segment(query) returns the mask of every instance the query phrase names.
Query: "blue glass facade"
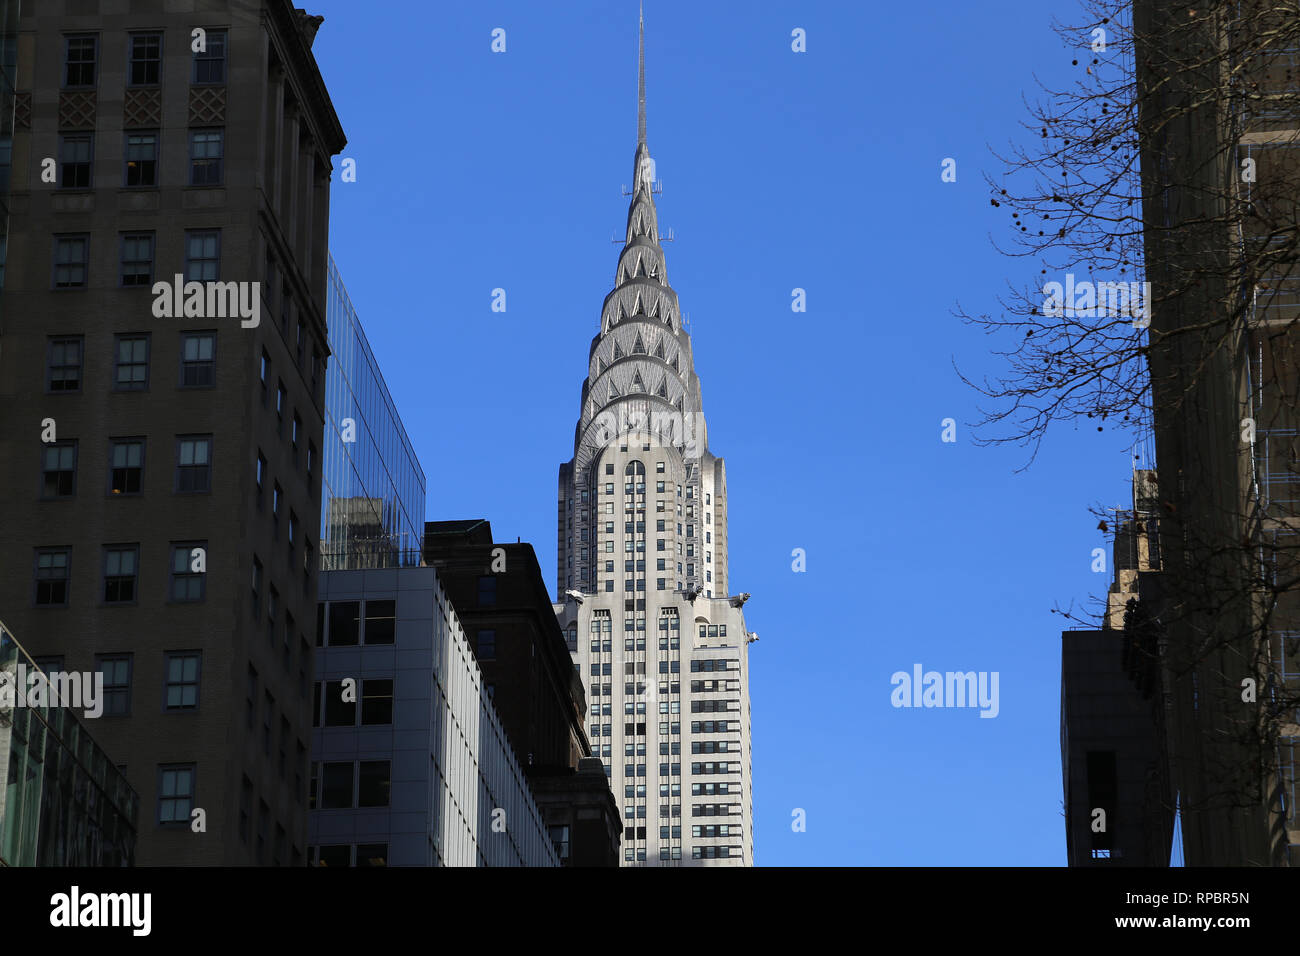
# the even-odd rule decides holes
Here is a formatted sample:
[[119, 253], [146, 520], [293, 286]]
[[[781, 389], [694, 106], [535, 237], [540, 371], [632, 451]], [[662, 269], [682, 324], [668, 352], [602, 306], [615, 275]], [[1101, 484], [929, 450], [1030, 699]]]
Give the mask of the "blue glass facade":
[[26, 702], [15, 690], [29, 684], [18, 676], [39, 671], [35, 664], [4, 626], [0, 623], [0, 671], [9, 691], [0, 698], [0, 866], [60, 866], [117, 867], [134, 865], [138, 795], [69, 707]]
[[425, 509], [426, 480], [332, 256], [329, 262], [327, 314], [330, 355], [326, 372], [326, 388], [320, 548], [323, 570], [418, 564]]

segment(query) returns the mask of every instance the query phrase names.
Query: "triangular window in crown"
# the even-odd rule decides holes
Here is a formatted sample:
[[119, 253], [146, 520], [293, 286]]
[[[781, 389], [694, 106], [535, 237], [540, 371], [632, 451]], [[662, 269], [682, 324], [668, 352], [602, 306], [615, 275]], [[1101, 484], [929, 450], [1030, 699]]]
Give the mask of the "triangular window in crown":
[[675, 371], [680, 371], [678, 361], [678, 356], [679, 355], [675, 354], [671, 362], [672, 366]]
[[657, 344], [654, 354], [656, 358], [665, 359], [665, 351], [663, 342], [661, 339]]
[[613, 359], [617, 360], [625, 356], [618, 341], [616, 340], [614, 344]]
[[598, 374], [603, 373], [607, 367], [607, 364], [602, 356], [601, 358], [598, 358]]
[[609, 399], [612, 400], [620, 397], [620, 393], [613, 381], [611, 381], [609, 385]]
[[683, 398], [679, 397], [676, 403], [676, 407], [677, 407], [679, 411], [684, 411], [684, 405]]
[[638, 332], [632, 349], [632, 354], [647, 354], [640, 332]]
[[640, 293], [638, 291], [636, 297], [632, 314], [634, 316], [644, 314]]
[[668, 397], [668, 392], [666, 384], [666, 377], [663, 377], [658, 387], [657, 392], [658, 396], [666, 398]]
[[656, 319], [659, 315], [659, 301], [657, 297], [652, 303], [650, 313], [649, 311], [649, 316]]
[[617, 310], [616, 321], [621, 321], [625, 316], [625, 315], [621, 299], [617, 304]]
[[646, 390], [644, 383], [639, 373], [639, 372], [634, 373], [634, 377], [631, 390], [634, 392], [645, 392]]

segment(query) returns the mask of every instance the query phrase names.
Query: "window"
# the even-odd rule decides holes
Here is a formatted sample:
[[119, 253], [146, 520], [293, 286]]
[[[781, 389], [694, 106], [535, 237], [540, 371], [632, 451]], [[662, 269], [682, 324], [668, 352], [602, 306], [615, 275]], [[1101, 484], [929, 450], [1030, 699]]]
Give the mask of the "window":
[[35, 582], [35, 594], [34, 603], [38, 606], [66, 606], [68, 602], [70, 549], [66, 548], [39, 549], [36, 553]]
[[193, 63], [192, 83], [198, 85], [210, 84], [217, 85], [226, 83], [227, 47], [227, 32], [223, 30], [206, 30], [205, 50], [193, 52]]
[[129, 51], [128, 85], [133, 86], [157, 86], [160, 82], [160, 74], [162, 35], [158, 33], [130, 34], [128, 39]]
[[197, 709], [199, 696], [200, 665], [200, 654], [196, 652], [168, 653], [166, 660], [166, 677], [164, 706], [167, 711], [184, 711]]
[[299, 440], [302, 429], [302, 423], [299, 415], [295, 413], [291, 422], [290, 433], [290, 440], [295, 462], [296, 462], [299, 450]]
[[154, 263], [154, 235], [150, 233], [131, 233], [122, 235], [119, 285], [124, 288], [150, 287], [153, 283]]
[[181, 354], [182, 358], [180, 386], [184, 388], [206, 388], [215, 386], [215, 353], [216, 331], [181, 333]]
[[110, 482], [109, 490], [112, 495], [140, 494], [142, 486], [143, 462], [145, 444], [144, 439], [110, 439]]
[[54, 289], [85, 288], [87, 283], [89, 238], [83, 235], [55, 237], [54, 273]]
[[219, 274], [220, 250], [220, 232], [216, 230], [186, 231], [186, 252], [185, 277], [187, 281], [217, 281]]
[[149, 338], [148, 334], [115, 335], [115, 358], [114, 389], [119, 391], [146, 390], [148, 386]]
[[159, 797], [158, 823], [163, 824], [189, 824], [195, 795], [195, 764], [160, 767], [158, 792]]
[[477, 656], [482, 660], [495, 660], [495, 630], [491, 629], [484, 629], [477, 632]]
[[478, 604], [480, 607], [489, 606], [495, 606], [497, 601], [497, 578], [493, 575], [479, 576], [478, 583]]
[[104, 580], [103, 601], [107, 604], [128, 604], [136, 602], [139, 552], [138, 545], [107, 546], [104, 550]]
[[260, 380], [262, 396], [262, 405], [266, 406], [269, 384], [269, 377], [271, 366], [271, 361], [267, 352], [263, 349], [261, 356], [260, 367]]
[[59, 189], [88, 189], [92, 187], [93, 160], [93, 134], [89, 133], [60, 134], [60, 144]]
[[358, 844], [356, 848], [356, 861], [355, 866], [359, 868], [366, 867], [383, 867], [387, 865], [386, 861], [388, 850], [388, 844]]
[[126, 188], [141, 188], [156, 187], [158, 183], [158, 158], [159, 138], [157, 132], [130, 132], [125, 135], [124, 163], [125, 163], [123, 182]]
[[264, 572], [262, 562], [254, 555], [253, 562], [253, 570], [251, 607], [253, 615], [256, 617], [260, 615], [260, 602]]
[[356, 646], [359, 642], [359, 629], [360, 601], [336, 601], [329, 604], [329, 629], [328, 642], [329, 646]]
[[70, 497], [75, 494], [76, 476], [77, 444], [75, 440], [42, 444], [42, 471], [41, 498], [51, 498]]
[[316, 447], [313, 442], [309, 440], [306, 461], [306, 474], [310, 479], [313, 469], [315, 460], [317, 456]]
[[357, 807], [389, 807], [390, 781], [390, 761], [360, 761], [359, 766], [358, 796]]
[[211, 462], [212, 440], [211, 436], [181, 436], [177, 441], [177, 459], [176, 492], [181, 493], [202, 493], [209, 492], [211, 488]]
[[205, 592], [206, 542], [172, 544], [171, 579], [169, 591], [171, 602], [195, 602], [203, 600]]
[[97, 42], [98, 38], [93, 35], [74, 35], [65, 37], [65, 54], [64, 87], [92, 87], [96, 85]]
[[384, 601], [366, 600], [365, 605], [365, 628], [364, 639], [366, 645], [390, 645], [394, 643], [395, 635], [395, 601], [389, 600]]
[[393, 679], [364, 679], [362, 683], [362, 698], [361, 721], [362, 725], [385, 725], [392, 724], [393, 710]]
[[103, 715], [108, 716], [124, 716], [130, 714], [130, 694], [132, 659], [130, 654], [96, 656], [97, 671], [103, 674]]
[[353, 808], [353, 776], [355, 767], [352, 761], [347, 762], [327, 762], [322, 765], [319, 805], [319, 809], [330, 809]]
[[48, 340], [46, 388], [50, 392], [75, 392], [81, 390], [82, 358], [82, 336], [74, 337], [53, 337]]
[[190, 163], [189, 186], [220, 186], [223, 181], [224, 149], [224, 129], [199, 129], [190, 131], [189, 137]]

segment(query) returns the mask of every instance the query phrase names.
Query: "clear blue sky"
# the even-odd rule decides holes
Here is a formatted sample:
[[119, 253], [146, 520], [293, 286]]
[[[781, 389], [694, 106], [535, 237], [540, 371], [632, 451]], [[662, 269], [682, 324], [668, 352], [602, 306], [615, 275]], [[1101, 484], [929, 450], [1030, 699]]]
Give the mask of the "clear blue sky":
[[[1068, 75], [1070, 58], [1051, 29], [1052, 17], [1075, 20], [1074, 0], [893, 3], [650, 0], [646, 8], [648, 139], [664, 188], [658, 214], [679, 240], [667, 247], [669, 277], [690, 317], [712, 451], [728, 461], [732, 590], [752, 592], [745, 616], [762, 641], [750, 647], [756, 862], [760, 865], [1064, 865], [1059, 741], [1060, 621], [1049, 608], [1104, 592], [1106, 577], [1090, 572], [1092, 548], [1106, 545], [1088, 506], [1125, 503], [1130, 464], [1121, 435], [1067, 427], [1053, 434], [1032, 469], [1017, 475], [1027, 452], [970, 443], [977, 400], [952, 371], [997, 372], [990, 339], [952, 317], [953, 306], [996, 311], [996, 295], [1035, 278], [1033, 264], [998, 257], [990, 238], [1009, 239], [1005, 216], [990, 206], [981, 171], [997, 168], [988, 150], [1024, 136], [1022, 96]], [[489, 517], [497, 537], [530, 540], [553, 584], [557, 466], [570, 457], [588, 347], [614, 274], [636, 139], [636, 0], [566, 0], [552, 3], [311, 0], [307, 8], [326, 17], [314, 47], [357, 163], [357, 183], [334, 180], [330, 245], [428, 477], [428, 518]], [[928, 669], [1000, 672], [1000, 716], [982, 720], [974, 710], [892, 708], [890, 676], [917, 663]], [[960, 422], [956, 445], [939, 441], [944, 417]], [[958, 182], [939, 181], [944, 157], [958, 160]], [[793, 288], [807, 289], [807, 313], [791, 313]], [[491, 289], [506, 289], [507, 313], [491, 312]], [[793, 28], [807, 30], [807, 53], [791, 52]], [[506, 53], [490, 52], [493, 28], [506, 29]], [[807, 572], [791, 571], [792, 548], [807, 550]], [[791, 832], [792, 809], [806, 810], [807, 832]]]

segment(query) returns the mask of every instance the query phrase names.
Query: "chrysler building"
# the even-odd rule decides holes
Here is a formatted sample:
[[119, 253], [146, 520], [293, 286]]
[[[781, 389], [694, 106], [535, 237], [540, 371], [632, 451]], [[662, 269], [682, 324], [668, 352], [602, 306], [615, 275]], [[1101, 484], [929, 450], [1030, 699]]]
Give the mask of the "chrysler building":
[[557, 613], [585, 686], [592, 754], [600, 756], [624, 816], [624, 865], [753, 865], [750, 726], [747, 653], [751, 639], [741, 609], [748, 595], [729, 592], [725, 461], [709, 451], [700, 384], [677, 295], [669, 283], [655, 204], [656, 178], [646, 139], [644, 33], [642, 21], [638, 61], [638, 134], [625, 239], [589, 354], [571, 460], [559, 468]]

